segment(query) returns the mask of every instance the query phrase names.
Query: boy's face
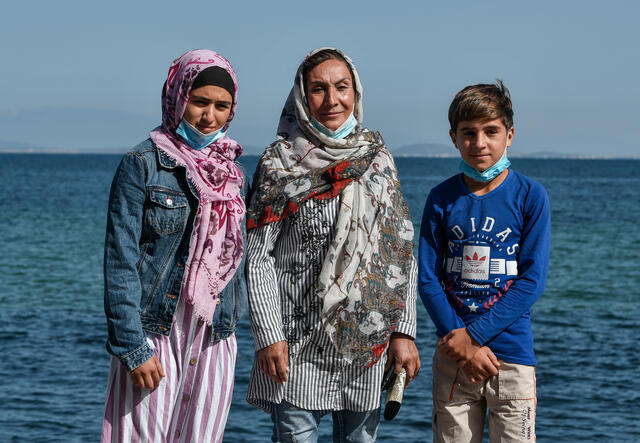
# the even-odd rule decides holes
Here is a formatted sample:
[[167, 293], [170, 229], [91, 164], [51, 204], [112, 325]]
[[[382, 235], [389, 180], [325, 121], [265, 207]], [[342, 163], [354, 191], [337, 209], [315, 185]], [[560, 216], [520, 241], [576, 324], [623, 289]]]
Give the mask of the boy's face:
[[495, 119], [479, 119], [467, 121], [463, 121], [459, 123], [455, 133], [450, 129], [450, 136], [454, 144], [459, 151], [463, 160], [470, 166], [480, 172], [482, 172], [496, 163], [502, 156], [508, 146], [510, 146], [514, 135], [514, 128], [507, 129], [500, 118]]

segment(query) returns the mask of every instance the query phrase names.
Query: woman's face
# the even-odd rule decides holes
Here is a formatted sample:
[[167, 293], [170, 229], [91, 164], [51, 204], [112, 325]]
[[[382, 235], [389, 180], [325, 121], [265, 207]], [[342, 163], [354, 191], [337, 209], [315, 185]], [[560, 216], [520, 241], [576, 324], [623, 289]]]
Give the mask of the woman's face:
[[336, 130], [346, 121], [354, 109], [355, 93], [351, 72], [343, 60], [329, 59], [316, 66], [308, 73], [305, 84], [307, 101], [311, 115], [323, 125], [331, 130]]
[[225, 89], [221, 87], [212, 85], [206, 85], [191, 91], [183, 117], [186, 121], [203, 133], [208, 134], [220, 129], [226, 123], [231, 111], [232, 105], [232, 98], [229, 92]]

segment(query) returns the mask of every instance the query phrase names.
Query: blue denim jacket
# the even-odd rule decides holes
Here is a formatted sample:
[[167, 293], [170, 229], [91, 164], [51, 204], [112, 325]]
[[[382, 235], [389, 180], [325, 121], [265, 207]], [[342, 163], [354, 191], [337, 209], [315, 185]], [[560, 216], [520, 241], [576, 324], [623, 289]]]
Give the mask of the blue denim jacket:
[[[105, 244], [104, 267], [105, 297], [104, 302], [108, 328], [107, 351], [118, 357], [128, 370], [133, 370], [153, 356], [153, 350], [147, 342], [145, 331], [165, 335], [169, 335], [180, 292], [194, 219], [199, 205], [196, 188], [187, 180], [185, 168], [178, 165], [148, 139], [124, 156], [115, 174], [110, 193]], [[217, 341], [226, 338], [235, 332], [238, 320], [247, 307], [247, 293], [244, 272], [245, 262], [243, 258], [234, 277], [220, 294], [214, 314], [211, 341]], [[245, 181], [241, 195], [246, 196], [247, 181], [243, 170]], [[246, 237], [244, 223], [242, 236]]]

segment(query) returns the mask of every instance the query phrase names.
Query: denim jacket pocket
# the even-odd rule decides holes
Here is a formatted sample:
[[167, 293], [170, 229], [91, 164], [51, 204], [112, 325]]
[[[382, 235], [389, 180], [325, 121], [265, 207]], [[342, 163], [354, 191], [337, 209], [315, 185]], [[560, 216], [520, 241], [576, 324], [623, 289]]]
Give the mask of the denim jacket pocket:
[[154, 188], [149, 188], [148, 194], [150, 205], [146, 213], [146, 220], [149, 226], [158, 234], [163, 235], [174, 234], [183, 231], [186, 222], [188, 202], [186, 196], [170, 190]]

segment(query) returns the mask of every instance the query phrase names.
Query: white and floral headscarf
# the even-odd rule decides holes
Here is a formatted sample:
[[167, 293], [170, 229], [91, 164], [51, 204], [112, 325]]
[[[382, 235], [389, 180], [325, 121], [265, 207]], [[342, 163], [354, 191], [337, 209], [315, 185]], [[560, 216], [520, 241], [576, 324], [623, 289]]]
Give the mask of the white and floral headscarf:
[[277, 141], [267, 148], [258, 165], [247, 210], [247, 228], [251, 229], [285, 218], [298, 210], [301, 204], [311, 198], [317, 199], [340, 198], [341, 203], [336, 222], [333, 240], [325, 257], [316, 285], [316, 296], [322, 299], [322, 318], [325, 329], [335, 346], [347, 360], [371, 366], [381, 357], [403, 313], [409, 284], [408, 279], [413, 247], [413, 228], [407, 207], [402, 196], [394, 162], [379, 133], [370, 131], [362, 126], [362, 87], [354, 64], [345, 54], [333, 48], [321, 48], [311, 52], [307, 57], [326, 49], [334, 51], [345, 60], [354, 77], [355, 98], [354, 115], [359, 123], [352, 133], [343, 139], [333, 139], [323, 134], [310, 124], [311, 115], [304, 96], [303, 64], [298, 69], [292, 90], [285, 104], [279, 123]]

